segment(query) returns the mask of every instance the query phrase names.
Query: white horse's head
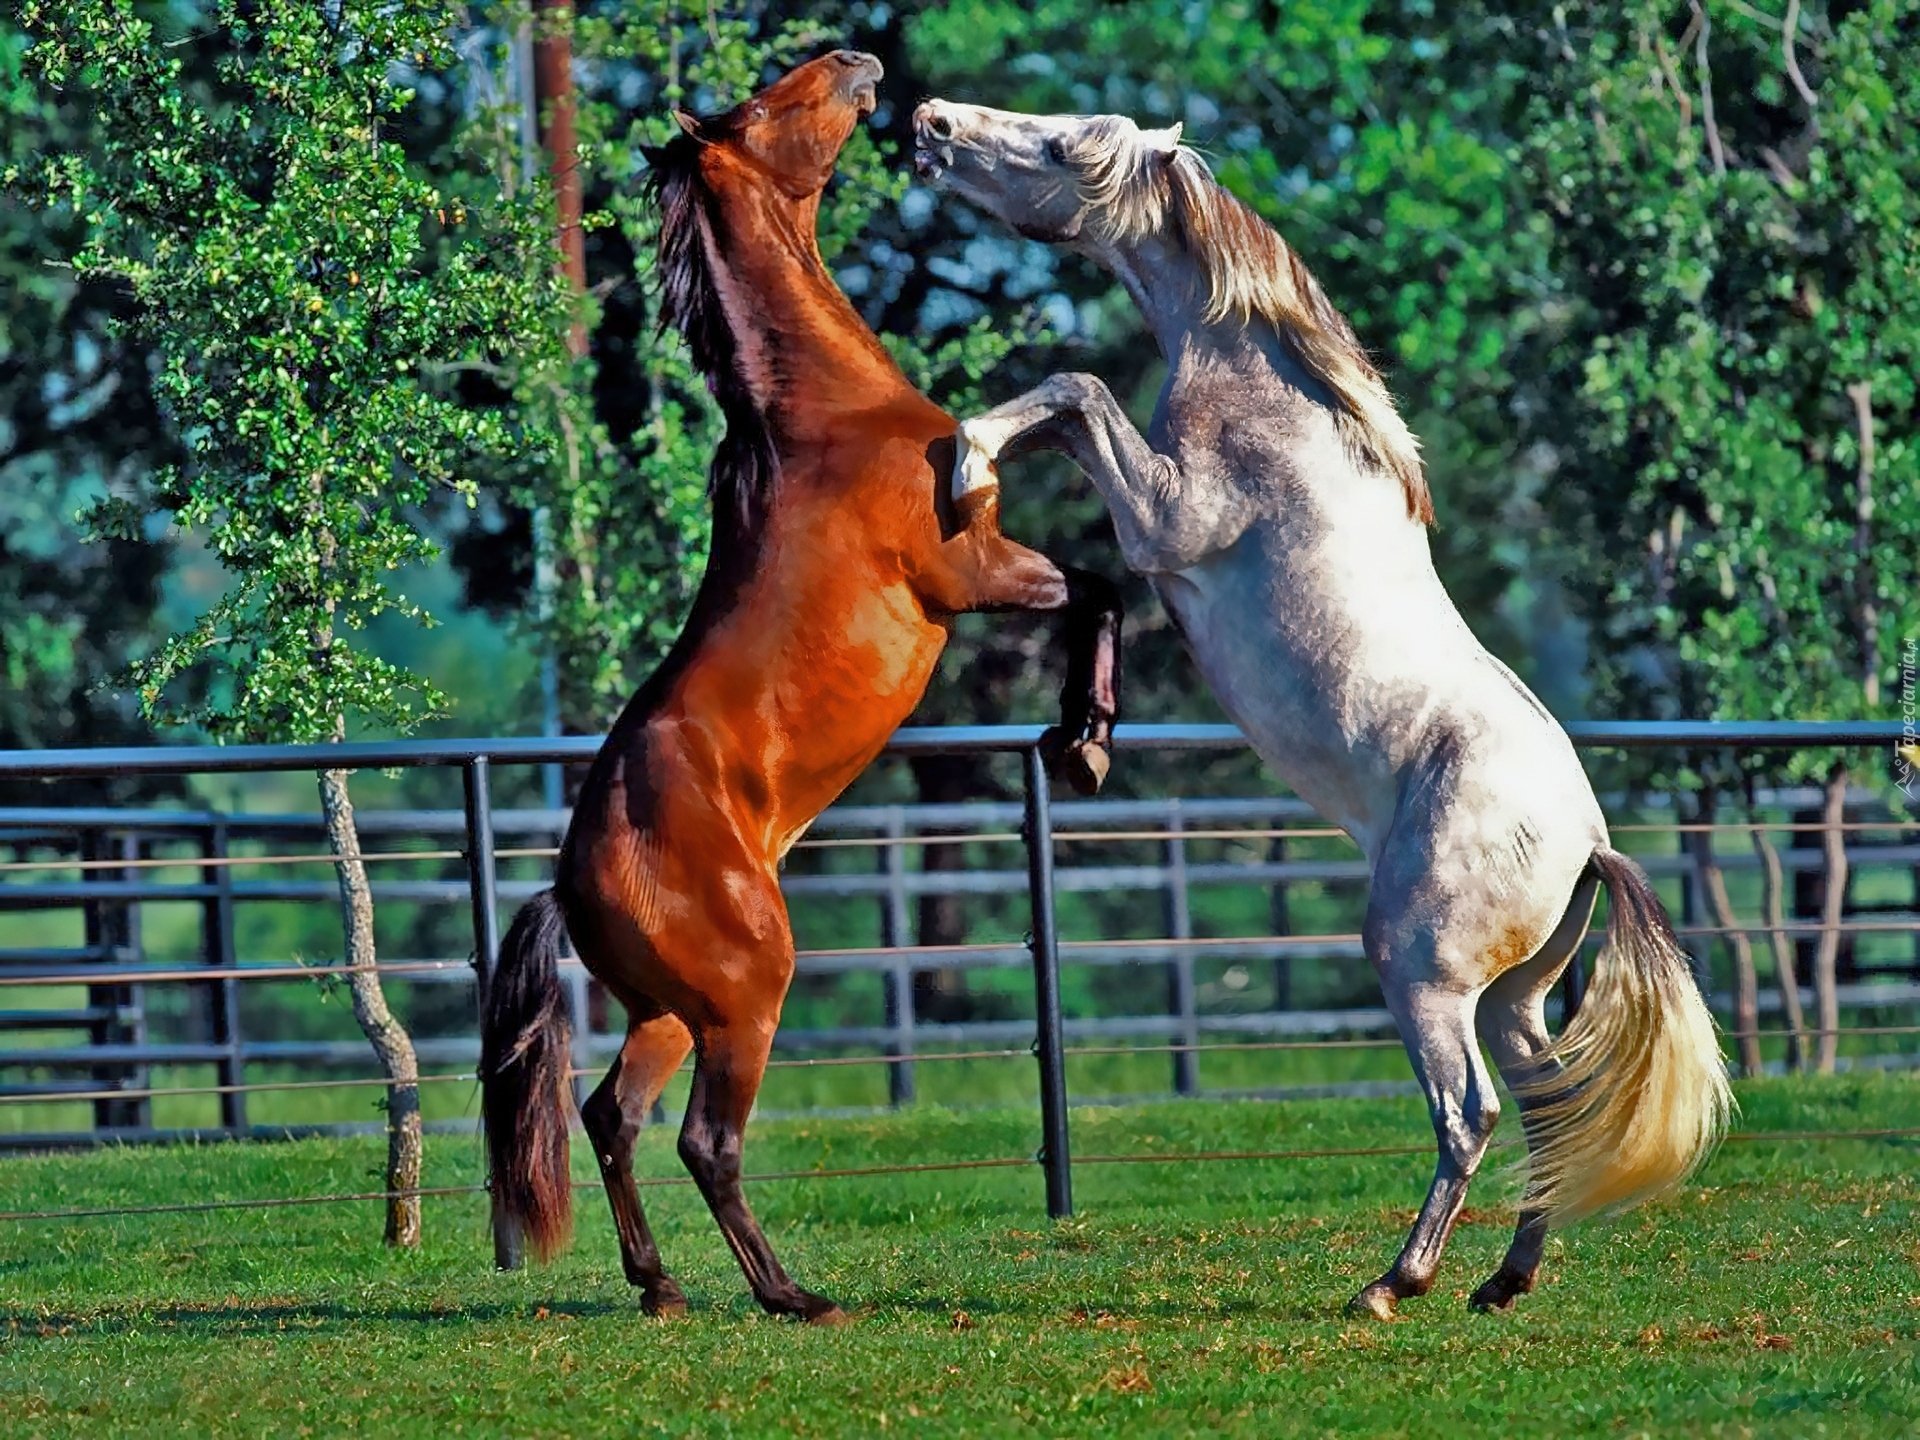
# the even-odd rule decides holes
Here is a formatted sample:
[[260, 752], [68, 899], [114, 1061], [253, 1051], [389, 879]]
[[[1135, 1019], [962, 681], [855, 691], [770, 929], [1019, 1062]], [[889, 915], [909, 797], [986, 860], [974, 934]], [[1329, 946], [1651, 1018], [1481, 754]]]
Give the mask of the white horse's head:
[[929, 100], [915, 111], [915, 168], [922, 178], [988, 211], [1022, 235], [1045, 242], [1069, 244], [1079, 240], [1090, 217], [1111, 218], [1125, 225], [1129, 195], [1156, 160], [1169, 160], [1178, 152], [1181, 126], [1146, 131], [1124, 116], [1028, 115], [942, 100]]

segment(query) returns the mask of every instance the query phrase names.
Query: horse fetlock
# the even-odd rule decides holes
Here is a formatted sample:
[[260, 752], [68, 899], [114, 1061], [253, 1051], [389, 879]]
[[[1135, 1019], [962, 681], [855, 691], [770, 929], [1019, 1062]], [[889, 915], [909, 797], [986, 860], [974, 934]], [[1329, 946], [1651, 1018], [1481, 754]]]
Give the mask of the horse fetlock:
[[1535, 1272], [1520, 1272], [1503, 1265], [1498, 1271], [1474, 1291], [1468, 1302], [1470, 1310], [1482, 1313], [1506, 1313], [1511, 1311], [1518, 1297], [1531, 1292], [1535, 1284]]
[[995, 427], [980, 420], [962, 422], [958, 430], [956, 463], [953, 478], [953, 499], [958, 503], [980, 493], [998, 488], [997, 455], [1003, 440]]

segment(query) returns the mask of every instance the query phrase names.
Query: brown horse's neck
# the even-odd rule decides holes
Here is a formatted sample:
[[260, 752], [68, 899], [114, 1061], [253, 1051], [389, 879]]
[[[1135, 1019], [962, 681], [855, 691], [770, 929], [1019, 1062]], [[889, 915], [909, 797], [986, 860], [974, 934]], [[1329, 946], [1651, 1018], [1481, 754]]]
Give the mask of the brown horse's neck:
[[762, 412], [783, 420], [802, 414], [816, 420], [826, 412], [870, 408], [895, 391], [916, 393], [828, 273], [815, 239], [820, 195], [794, 200], [760, 177], [730, 166], [725, 184], [715, 186], [718, 224], [714, 227], [715, 271], [744, 380]]

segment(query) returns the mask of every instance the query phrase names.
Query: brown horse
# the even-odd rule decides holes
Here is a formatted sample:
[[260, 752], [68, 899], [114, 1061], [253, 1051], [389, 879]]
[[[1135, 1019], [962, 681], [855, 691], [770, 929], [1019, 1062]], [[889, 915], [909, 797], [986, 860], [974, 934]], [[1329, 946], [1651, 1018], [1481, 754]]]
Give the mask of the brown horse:
[[580, 791], [553, 885], [521, 910], [502, 945], [484, 1016], [482, 1070], [497, 1263], [516, 1266], [523, 1241], [545, 1259], [570, 1239], [568, 1021], [555, 971], [567, 931], [588, 969], [626, 1006], [630, 1024], [621, 1054], [581, 1112], [610, 1198], [626, 1274], [649, 1313], [679, 1312], [686, 1303], [650, 1236], [632, 1174], [633, 1142], [646, 1114], [691, 1047], [698, 1057], [678, 1149], [764, 1309], [816, 1322], [843, 1318], [833, 1302], [802, 1289], [783, 1270], [741, 1193], [741, 1144], [796, 962], [777, 870], [788, 848], [872, 759], [921, 698], [959, 612], [1013, 608], [1065, 612], [1069, 663], [1057, 749], [1080, 788], [1098, 788], [1116, 709], [1119, 596], [1109, 581], [1061, 568], [1000, 534], [995, 486], [952, 494], [955, 422], [912, 387], [830, 278], [815, 244], [817, 208], [841, 147], [874, 104], [879, 61], [844, 50], [806, 63], [724, 116], [677, 118], [685, 134], [649, 157], [662, 216], [663, 321], [683, 330], [728, 423], [711, 468], [714, 514], [711, 558], [684, 634], [618, 719]]

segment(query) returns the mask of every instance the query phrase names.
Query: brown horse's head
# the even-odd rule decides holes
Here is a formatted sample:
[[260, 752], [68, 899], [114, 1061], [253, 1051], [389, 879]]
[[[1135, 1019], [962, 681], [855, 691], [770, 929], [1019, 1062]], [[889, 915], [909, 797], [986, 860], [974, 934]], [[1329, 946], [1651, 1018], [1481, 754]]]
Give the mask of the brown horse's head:
[[795, 200], [820, 192], [830, 177], [840, 151], [862, 117], [872, 113], [883, 68], [877, 57], [856, 50], [838, 50], [803, 64], [725, 114], [701, 119], [677, 111], [675, 118], [685, 132], [706, 145], [719, 147], [768, 177]]

